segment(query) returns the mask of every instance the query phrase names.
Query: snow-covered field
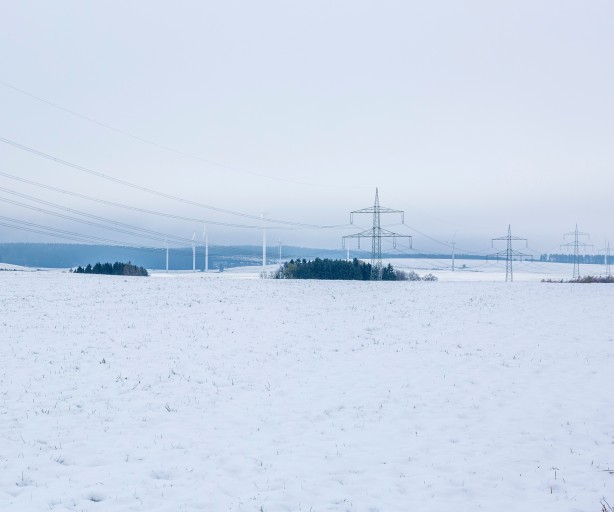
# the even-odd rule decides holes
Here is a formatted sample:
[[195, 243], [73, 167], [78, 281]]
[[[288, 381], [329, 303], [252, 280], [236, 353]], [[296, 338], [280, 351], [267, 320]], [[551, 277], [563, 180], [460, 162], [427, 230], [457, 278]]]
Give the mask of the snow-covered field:
[[128, 278], [48, 272], [0, 272], [0, 510], [177, 511], [601, 511], [600, 500], [614, 498], [614, 444], [614, 286], [503, 282], [499, 270], [490, 280], [446, 281], [445, 276], [458, 280], [464, 273], [443, 271], [438, 282], [369, 283], [229, 279], [252, 274], [237, 271], [220, 274], [155, 274], [149, 278]]
[[0, 271], [34, 271], [35, 269], [30, 268], [17, 265], [2, 263], [0, 263]]
[[[451, 260], [431, 259], [396, 259], [388, 261], [396, 268], [407, 271], [414, 270], [421, 276], [428, 273], [435, 275], [438, 279], [448, 281], [505, 281], [505, 260], [456, 260], [454, 273], [451, 269]], [[559, 279], [570, 280], [573, 276], [573, 265], [569, 264], [539, 262], [535, 261], [513, 261], [513, 281], [540, 281], [544, 279], [561, 280]], [[580, 267], [581, 275], [605, 275], [605, 265], [583, 264]]]

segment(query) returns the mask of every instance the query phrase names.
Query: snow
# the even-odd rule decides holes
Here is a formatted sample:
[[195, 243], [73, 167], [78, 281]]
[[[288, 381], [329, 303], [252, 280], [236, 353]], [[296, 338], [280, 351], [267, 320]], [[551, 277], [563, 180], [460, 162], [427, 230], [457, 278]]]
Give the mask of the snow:
[[2, 263], [0, 261], [0, 271], [32, 271], [36, 269], [34, 269], [17, 265]]
[[258, 271], [214, 273], [155, 273], [149, 278], [79, 275], [62, 272], [0, 272], [0, 510], [219, 511], [392, 511], [507, 510], [572, 511], [601, 510], [600, 500], [614, 498], [614, 438], [612, 376], [614, 367], [613, 286], [501, 281], [501, 265], [490, 281], [471, 279], [477, 272], [441, 272], [441, 281], [386, 283], [247, 279]]
[[[407, 271], [413, 270], [422, 276], [428, 273], [435, 275], [438, 279], [448, 281], [498, 281], [505, 280], [505, 260], [470, 260], [456, 259], [454, 273], [451, 269], [451, 259], [393, 259], [386, 260], [385, 264], [390, 263], [397, 269]], [[535, 261], [513, 261], [513, 281], [539, 281], [543, 279], [562, 280], [570, 280], [573, 276], [573, 265], [561, 263], [550, 263]], [[579, 267], [582, 275], [593, 275], [597, 276], [605, 274], [605, 265], [583, 264]]]

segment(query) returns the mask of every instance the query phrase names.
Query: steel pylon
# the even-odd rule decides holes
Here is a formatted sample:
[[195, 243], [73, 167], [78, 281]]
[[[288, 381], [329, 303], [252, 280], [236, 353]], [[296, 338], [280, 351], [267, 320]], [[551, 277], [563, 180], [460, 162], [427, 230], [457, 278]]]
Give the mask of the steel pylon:
[[404, 224], [404, 212], [401, 210], [396, 210], [381, 206], [379, 200], [379, 193], [376, 187], [375, 197], [373, 206], [351, 212], [350, 217], [350, 223], [353, 224], [353, 215], [367, 213], [372, 214], [372, 228], [363, 231], [352, 235], [342, 236], [343, 248], [345, 248], [347, 239], [354, 238], [358, 239], [358, 246], [360, 249], [360, 238], [371, 238], [371, 280], [382, 280], [383, 269], [382, 260], [382, 238], [392, 238], [394, 247], [396, 247], [396, 240], [400, 238], [407, 238], [411, 247], [412, 236], [407, 235], [398, 234], [381, 227], [381, 214], [400, 213]]

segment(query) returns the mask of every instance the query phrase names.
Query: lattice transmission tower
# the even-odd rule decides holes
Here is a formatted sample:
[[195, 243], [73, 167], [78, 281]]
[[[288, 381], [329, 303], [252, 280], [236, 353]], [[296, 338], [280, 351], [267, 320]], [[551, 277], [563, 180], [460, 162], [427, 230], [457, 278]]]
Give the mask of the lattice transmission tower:
[[508, 225], [508, 232], [507, 236], [493, 238], [491, 243], [494, 248], [494, 241], [506, 241], [507, 243], [506, 250], [494, 254], [497, 258], [505, 256], [506, 264], [506, 281], [513, 281], [513, 262], [514, 258], [520, 258], [524, 256], [530, 256], [530, 255], [522, 253], [513, 249], [513, 241], [525, 241], [525, 247], [528, 247], [528, 242], [526, 238], [512, 236], [511, 231], [511, 225]]
[[592, 244], [588, 244], [580, 241], [580, 237], [583, 236], [590, 237], [590, 234], [578, 231], [577, 223], [573, 232], [565, 233], [564, 238], [568, 236], [574, 236], [573, 242], [566, 243], [561, 245], [561, 247], [573, 247], [573, 279], [576, 279], [580, 277], [580, 248], [588, 247], [592, 247]]
[[343, 247], [345, 249], [347, 239], [356, 238], [358, 242], [358, 248], [360, 248], [360, 240], [363, 238], [371, 238], [372, 242], [371, 267], [371, 280], [381, 280], [383, 271], [382, 262], [382, 238], [392, 238], [393, 245], [396, 249], [396, 240], [404, 238], [408, 239], [410, 249], [412, 242], [412, 237], [409, 235], [398, 234], [381, 227], [381, 214], [401, 213], [401, 222], [404, 223], [404, 211], [389, 208], [380, 206], [379, 199], [378, 189], [376, 188], [375, 198], [373, 206], [351, 212], [350, 217], [350, 223], [353, 224], [354, 214], [372, 214], [373, 222], [372, 228], [363, 231], [352, 235], [347, 235], [342, 237]]

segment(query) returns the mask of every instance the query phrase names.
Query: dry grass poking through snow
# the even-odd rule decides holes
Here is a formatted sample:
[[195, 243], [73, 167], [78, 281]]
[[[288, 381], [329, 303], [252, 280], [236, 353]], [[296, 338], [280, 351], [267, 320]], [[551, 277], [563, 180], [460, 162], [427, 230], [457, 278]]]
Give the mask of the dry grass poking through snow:
[[614, 432], [612, 398], [614, 287], [549, 286], [539, 283], [382, 283], [227, 280], [202, 277], [131, 279], [51, 273], [1, 273], [0, 283], [0, 510], [134, 510], [393, 511], [506, 510], [572, 511], [601, 510], [600, 500], [614, 496]]

